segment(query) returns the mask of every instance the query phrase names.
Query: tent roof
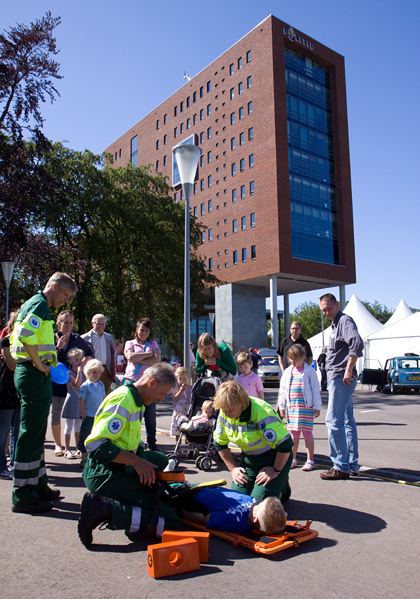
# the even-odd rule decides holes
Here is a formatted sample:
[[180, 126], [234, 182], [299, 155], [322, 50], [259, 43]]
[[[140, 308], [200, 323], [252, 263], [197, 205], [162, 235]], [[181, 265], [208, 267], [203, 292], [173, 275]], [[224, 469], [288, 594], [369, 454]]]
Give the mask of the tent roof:
[[420, 312], [416, 312], [410, 316], [383, 328], [372, 334], [368, 338], [369, 341], [383, 339], [391, 338], [414, 337], [420, 337]]
[[400, 320], [404, 319], [412, 315], [413, 313], [411, 309], [403, 299], [401, 299], [394, 313], [385, 324], [384, 326], [387, 327], [390, 325], [394, 324]]

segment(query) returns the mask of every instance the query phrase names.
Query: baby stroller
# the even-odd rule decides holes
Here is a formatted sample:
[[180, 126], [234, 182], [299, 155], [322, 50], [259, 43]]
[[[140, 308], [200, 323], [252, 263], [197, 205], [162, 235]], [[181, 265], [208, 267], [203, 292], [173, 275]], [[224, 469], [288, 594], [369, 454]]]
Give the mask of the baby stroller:
[[[213, 427], [206, 431], [194, 431], [181, 433], [175, 447], [173, 454], [168, 455], [169, 460], [174, 461], [176, 468], [180, 461], [179, 450], [183, 437], [187, 440], [186, 449], [188, 458], [195, 459], [195, 464], [197, 468], [208, 472], [212, 466], [212, 460], [210, 456], [215, 454], [215, 450], [212, 444], [213, 436], [213, 432], [217, 423], [217, 413], [215, 410]], [[217, 389], [221, 382], [217, 377], [204, 377], [197, 380], [192, 388], [190, 404], [188, 412], [188, 419], [190, 419], [200, 411], [204, 401], [211, 399], [215, 396]]]

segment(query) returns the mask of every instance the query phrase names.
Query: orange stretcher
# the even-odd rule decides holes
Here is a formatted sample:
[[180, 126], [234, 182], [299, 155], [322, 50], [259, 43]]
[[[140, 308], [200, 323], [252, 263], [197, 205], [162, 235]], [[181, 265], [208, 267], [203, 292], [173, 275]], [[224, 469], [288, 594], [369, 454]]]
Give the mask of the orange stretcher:
[[[307, 521], [306, 524], [299, 524], [298, 521], [287, 521], [285, 530], [280, 534], [266, 536], [256, 529], [246, 535], [238, 533], [226, 532], [207, 528], [206, 526], [185, 519], [181, 520], [187, 527], [209, 533], [232, 542], [236, 546], [241, 546], [251, 549], [257, 553], [265, 555], [271, 555], [289, 548], [296, 548], [301, 544], [317, 537], [319, 533], [315, 530], [311, 528], [312, 521]], [[219, 480], [209, 481], [192, 486], [189, 492], [193, 493], [203, 488], [227, 485], [225, 478]], [[174, 472], [159, 474], [159, 478], [169, 479], [173, 476], [172, 480], [180, 483], [183, 479], [183, 471], [177, 470], [174, 477]]]
[[271, 555], [289, 548], [295, 548], [304, 542], [311, 540], [317, 537], [319, 533], [310, 527], [312, 522], [308, 520], [304, 526], [295, 521], [287, 522], [285, 530], [281, 535], [262, 536], [260, 531], [255, 530], [246, 536], [242, 534], [209, 529], [202, 525], [183, 519], [181, 519], [186, 526], [206, 532], [225, 539], [231, 542], [236, 546], [242, 546], [253, 550], [257, 553], [265, 555]]

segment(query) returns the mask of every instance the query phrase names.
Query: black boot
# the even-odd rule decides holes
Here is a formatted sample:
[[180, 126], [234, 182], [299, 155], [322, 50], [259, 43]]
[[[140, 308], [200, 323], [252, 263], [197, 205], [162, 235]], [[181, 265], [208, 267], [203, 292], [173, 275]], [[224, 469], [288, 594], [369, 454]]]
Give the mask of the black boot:
[[106, 498], [87, 492], [84, 496], [81, 505], [81, 514], [78, 523], [78, 535], [84, 546], [88, 548], [92, 543], [93, 538], [92, 531], [99, 525], [103, 523], [110, 523], [113, 513], [115, 503], [113, 499]]

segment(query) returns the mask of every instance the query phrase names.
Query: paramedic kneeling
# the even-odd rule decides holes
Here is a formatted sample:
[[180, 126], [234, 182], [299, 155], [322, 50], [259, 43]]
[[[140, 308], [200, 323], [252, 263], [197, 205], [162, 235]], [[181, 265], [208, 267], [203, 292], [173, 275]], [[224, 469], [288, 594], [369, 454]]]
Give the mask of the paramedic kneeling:
[[88, 455], [83, 474], [84, 481], [90, 492], [85, 494], [81, 506], [81, 513], [78, 525], [78, 533], [81, 541], [88, 548], [92, 542], [92, 532], [100, 523], [106, 523], [110, 529], [121, 529], [131, 533], [152, 531], [161, 536], [164, 528], [180, 528], [180, 521], [173, 509], [157, 499], [156, 471], [163, 471], [168, 463], [166, 455], [158, 451], [146, 451], [140, 446], [141, 422], [146, 406], [161, 402], [176, 384], [175, 374], [171, 366], [164, 363], [158, 363], [148, 368], [138, 381], [121, 386], [104, 399], [95, 416], [92, 432], [85, 441]]
[[[283, 422], [270, 405], [261, 399], [250, 397], [238, 383], [230, 381], [222, 384], [218, 389], [214, 399], [215, 408], [220, 410], [214, 436], [214, 444], [219, 454], [231, 473], [233, 481], [230, 489], [248, 494], [257, 499], [262, 499], [270, 496], [281, 497], [283, 501], [287, 500], [288, 476], [292, 461], [293, 441]], [[228, 447], [229, 442], [235, 443], [241, 450], [241, 459], [238, 467]]]

